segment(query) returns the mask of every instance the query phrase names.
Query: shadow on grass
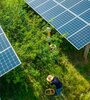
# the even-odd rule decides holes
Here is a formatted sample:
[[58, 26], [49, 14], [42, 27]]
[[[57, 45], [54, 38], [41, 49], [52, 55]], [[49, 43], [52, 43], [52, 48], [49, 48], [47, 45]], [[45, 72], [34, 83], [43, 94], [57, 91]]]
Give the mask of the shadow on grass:
[[[80, 50], [77, 50], [75, 47], [72, 46], [70, 43], [68, 43], [66, 40], [64, 40], [65, 42], [63, 43], [64, 46], [66, 46], [66, 49], [64, 49], [62, 50], [64, 54], [66, 54], [70, 62], [74, 65], [75, 68], [85, 79], [90, 82], [90, 54], [88, 55], [88, 63], [86, 65], [84, 61], [83, 54], [84, 53], [84, 48]], [[68, 46], [68, 47], [67, 47]]]
[[[1, 100], [38, 100], [34, 94], [34, 90], [33, 90], [33, 87], [31, 87], [32, 85], [28, 85], [28, 91], [26, 91], [25, 86], [23, 86], [22, 84], [17, 84], [17, 85], [15, 85], [10, 82], [9, 84], [6, 80], [6, 78], [3, 77], [0, 79], [0, 83], [1, 83], [1, 89], [0, 89]], [[7, 93], [6, 93], [7, 90]], [[3, 81], [2, 80], [3, 80]], [[2, 81], [2, 82], [1, 82]], [[31, 97], [31, 98], [30, 97]], [[30, 99], [29, 99], [30, 98]]]

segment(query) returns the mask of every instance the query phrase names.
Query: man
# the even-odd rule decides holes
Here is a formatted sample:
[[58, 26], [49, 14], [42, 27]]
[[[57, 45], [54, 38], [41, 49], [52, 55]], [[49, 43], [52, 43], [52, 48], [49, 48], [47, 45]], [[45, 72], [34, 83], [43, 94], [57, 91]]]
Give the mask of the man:
[[50, 42], [51, 32], [51, 28], [49, 27], [48, 26], [46, 30], [48, 34], [47, 37], [47, 39], [50, 46]]
[[57, 77], [51, 76], [53, 75], [48, 75], [47, 77], [47, 81], [51, 83], [51, 85], [55, 85], [56, 87], [56, 93], [58, 96], [61, 92], [62, 88], [62, 84]]

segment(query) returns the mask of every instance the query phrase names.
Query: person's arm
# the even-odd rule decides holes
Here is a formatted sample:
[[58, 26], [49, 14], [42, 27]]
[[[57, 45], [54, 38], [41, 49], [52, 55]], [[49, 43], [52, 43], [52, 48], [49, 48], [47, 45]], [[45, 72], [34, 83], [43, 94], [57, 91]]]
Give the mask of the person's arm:
[[54, 83], [54, 81], [51, 81], [51, 85], [55, 84]]

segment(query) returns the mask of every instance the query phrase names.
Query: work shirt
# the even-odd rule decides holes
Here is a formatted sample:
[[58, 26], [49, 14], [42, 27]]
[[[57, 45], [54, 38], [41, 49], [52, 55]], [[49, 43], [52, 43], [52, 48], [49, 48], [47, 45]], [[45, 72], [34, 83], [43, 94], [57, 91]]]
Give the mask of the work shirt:
[[56, 89], [58, 89], [62, 88], [62, 84], [57, 77], [54, 77], [52, 81], [51, 80], [51, 85], [55, 85], [56, 87]]

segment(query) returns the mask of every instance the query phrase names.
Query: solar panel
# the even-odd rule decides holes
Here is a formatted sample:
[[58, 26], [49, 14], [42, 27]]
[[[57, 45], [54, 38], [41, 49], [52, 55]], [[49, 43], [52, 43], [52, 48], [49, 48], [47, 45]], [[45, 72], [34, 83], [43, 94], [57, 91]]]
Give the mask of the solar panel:
[[79, 50], [80, 49], [84, 47], [86, 45], [90, 43], [90, 35], [89, 37], [90, 33], [90, 0], [25, 0], [25, 2], [41, 16], [51, 25], [61, 34], [65, 36], [65, 37], [75, 48]]
[[21, 63], [17, 55], [11, 45], [4, 32], [2, 28], [0, 26], [0, 77], [4, 75], [6, 73], [10, 71], [16, 67], [17, 66], [21, 64]]

